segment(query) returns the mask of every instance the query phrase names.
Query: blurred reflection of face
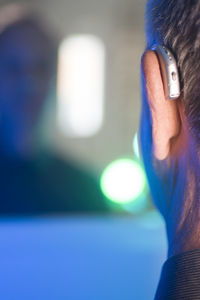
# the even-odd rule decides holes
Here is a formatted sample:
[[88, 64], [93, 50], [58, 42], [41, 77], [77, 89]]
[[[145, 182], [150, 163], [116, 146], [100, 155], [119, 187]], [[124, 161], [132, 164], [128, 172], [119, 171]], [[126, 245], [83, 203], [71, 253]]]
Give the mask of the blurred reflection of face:
[[5, 34], [0, 37], [0, 135], [1, 143], [3, 142], [4, 151], [17, 151], [17, 148], [23, 147], [31, 138], [40, 113], [49, 89], [49, 86], [52, 73], [52, 56], [49, 43], [48, 43], [46, 38], [39, 31], [39, 30], [30, 25], [28, 26], [22, 26], [11, 29]]

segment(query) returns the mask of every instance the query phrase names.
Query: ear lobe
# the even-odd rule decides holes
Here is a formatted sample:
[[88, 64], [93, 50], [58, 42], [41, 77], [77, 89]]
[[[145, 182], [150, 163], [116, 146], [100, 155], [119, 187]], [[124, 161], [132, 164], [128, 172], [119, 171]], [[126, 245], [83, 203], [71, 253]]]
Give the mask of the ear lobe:
[[167, 99], [164, 92], [164, 88], [160, 68], [159, 61], [155, 52], [153, 51], [148, 51], [143, 54], [142, 60], [142, 71], [143, 71], [147, 100], [151, 114], [152, 122], [152, 129], [153, 149], [154, 155], [157, 159], [161, 160], [165, 159], [169, 156], [170, 152], [171, 145], [171, 141], [179, 134], [181, 125], [177, 102], [179, 100], [171, 100]]

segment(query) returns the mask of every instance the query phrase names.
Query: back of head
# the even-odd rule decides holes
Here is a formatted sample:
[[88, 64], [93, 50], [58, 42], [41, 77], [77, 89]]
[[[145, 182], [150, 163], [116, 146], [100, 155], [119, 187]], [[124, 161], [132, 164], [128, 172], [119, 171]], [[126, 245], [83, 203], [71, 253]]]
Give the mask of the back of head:
[[185, 113], [189, 123], [191, 131], [199, 143], [200, 131], [200, 0], [148, 0], [146, 8], [146, 25], [147, 47], [148, 49], [155, 43], [163, 45], [170, 49], [173, 53], [177, 61], [181, 81], [182, 97], [185, 108]]

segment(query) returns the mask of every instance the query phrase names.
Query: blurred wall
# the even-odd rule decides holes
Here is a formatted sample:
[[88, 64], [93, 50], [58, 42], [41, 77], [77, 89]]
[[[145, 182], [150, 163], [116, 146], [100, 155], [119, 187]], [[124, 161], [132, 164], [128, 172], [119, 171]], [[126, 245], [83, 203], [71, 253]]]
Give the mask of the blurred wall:
[[[140, 68], [140, 57], [144, 49], [144, 32], [143, 25], [145, 0], [79, 0], [45, 0], [41, 1], [35, 0], [29, 0], [27, 1], [14, 1], [17, 2], [24, 2], [29, 4], [47, 19], [53, 29], [62, 38], [74, 33], [90, 33], [96, 35], [102, 39], [105, 44], [106, 50], [105, 96], [105, 107], [103, 128], [94, 136], [89, 138], [67, 138], [55, 128], [50, 128], [53, 134], [53, 147], [62, 154], [68, 156], [84, 165], [84, 164], [101, 171], [110, 161], [123, 156], [132, 156], [132, 141], [134, 133], [137, 131], [140, 111], [140, 80], [139, 76]], [[13, 2], [11, 1], [1, 1], [1, 4]]]

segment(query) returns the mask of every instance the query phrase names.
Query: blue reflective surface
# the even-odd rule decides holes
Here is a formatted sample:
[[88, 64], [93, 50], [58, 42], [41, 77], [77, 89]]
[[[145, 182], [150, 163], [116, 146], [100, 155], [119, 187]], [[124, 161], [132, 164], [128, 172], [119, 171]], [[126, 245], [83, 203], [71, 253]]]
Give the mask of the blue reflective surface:
[[164, 226], [158, 214], [152, 213], [137, 219], [130, 217], [115, 217], [107, 216], [85, 217], [81, 216], [77, 217], [68, 216], [60, 218], [48, 218], [0, 219], [0, 291], [1, 299], [7, 300], [18, 299], [22, 300], [26, 299], [73, 300], [108, 300], [137, 299], [152, 300], [157, 286], [161, 268], [166, 256], [166, 246]]

